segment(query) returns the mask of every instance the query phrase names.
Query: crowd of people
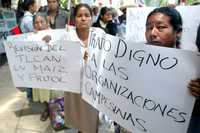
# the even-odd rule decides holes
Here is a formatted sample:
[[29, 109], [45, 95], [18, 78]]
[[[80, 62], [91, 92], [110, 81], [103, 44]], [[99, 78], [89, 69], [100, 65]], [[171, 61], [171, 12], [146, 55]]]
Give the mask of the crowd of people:
[[[89, 29], [92, 27], [96, 27], [101, 29], [108, 34], [125, 38], [126, 14], [126, 7], [121, 7], [121, 15], [118, 15], [114, 8], [106, 7], [102, 7], [100, 8], [96, 6], [91, 7], [86, 4], [79, 4], [75, 6], [71, 12], [64, 10], [59, 7], [59, 0], [47, 0], [47, 6], [41, 7], [37, 10], [38, 8], [35, 0], [19, 0], [17, 13], [17, 20], [20, 31], [21, 30], [22, 34], [30, 32], [36, 33], [41, 30], [66, 28], [68, 25], [70, 28], [70, 32], [76, 37], [71, 39], [79, 41], [81, 45], [82, 63], [82, 70], [87, 60], [88, 55], [87, 51], [89, 34]], [[45, 109], [41, 116], [41, 120], [44, 121], [48, 118], [48, 104], [49, 100], [55, 97], [63, 96], [65, 99], [65, 106], [64, 106], [66, 126], [72, 128], [77, 128], [79, 133], [93, 133], [98, 132], [99, 118], [99, 112], [81, 98], [81, 94], [77, 94], [69, 92], [64, 92], [52, 91], [44, 89], [31, 88], [27, 88], [27, 95], [30, 100], [35, 102], [38, 101], [45, 104]], [[180, 43], [180, 38], [182, 34], [182, 28], [183, 24], [181, 16], [179, 12], [173, 7], [169, 6], [165, 7], [160, 7], [155, 9], [147, 16], [146, 25], [146, 30], [145, 34], [147, 43], [149, 45], [154, 45], [164, 47], [176, 48], [179, 49], [181, 44]], [[188, 130], [188, 133], [196, 133], [200, 132], [200, 103], [199, 99], [200, 95], [200, 78], [193, 77], [196, 79], [191, 79], [188, 85], [188, 88], [193, 96], [196, 97], [196, 101], [192, 116]], [[123, 130], [125, 132], [129, 132], [123, 128], [115, 122], [113, 122], [116, 128], [115, 133], [119, 133]], [[200, 28], [199, 26], [197, 35], [196, 44], [199, 52], [200, 50]], [[42, 40], [47, 42], [51, 40], [51, 37], [47, 36]]]

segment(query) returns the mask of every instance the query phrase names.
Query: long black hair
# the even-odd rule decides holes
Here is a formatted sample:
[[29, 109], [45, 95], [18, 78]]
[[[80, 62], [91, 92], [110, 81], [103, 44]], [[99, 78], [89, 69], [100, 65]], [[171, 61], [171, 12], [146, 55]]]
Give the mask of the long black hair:
[[109, 11], [111, 11], [111, 8], [106, 7], [102, 7], [99, 14], [97, 21], [98, 22], [103, 19], [101, 18]]

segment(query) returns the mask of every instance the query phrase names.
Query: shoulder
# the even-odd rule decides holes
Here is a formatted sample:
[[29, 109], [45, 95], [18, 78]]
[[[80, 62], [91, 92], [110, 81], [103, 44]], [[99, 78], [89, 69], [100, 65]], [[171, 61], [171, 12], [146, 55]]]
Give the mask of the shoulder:
[[27, 23], [32, 22], [33, 18], [33, 15], [31, 13], [27, 12], [25, 12], [24, 17], [23, 15], [22, 22], [23, 22]]
[[23, 17], [33, 17], [33, 14], [27, 11], [25, 12]]
[[62, 9], [59, 9], [58, 11], [58, 15], [63, 16], [67, 16], [68, 14], [68, 12]]

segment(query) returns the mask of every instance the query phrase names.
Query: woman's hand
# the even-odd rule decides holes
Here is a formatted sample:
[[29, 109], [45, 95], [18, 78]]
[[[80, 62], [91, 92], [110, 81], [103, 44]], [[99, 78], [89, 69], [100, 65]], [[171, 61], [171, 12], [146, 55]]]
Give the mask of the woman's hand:
[[86, 62], [88, 58], [88, 52], [86, 51], [85, 50], [83, 58]]
[[200, 97], [200, 78], [195, 79], [191, 80], [188, 86], [188, 88], [189, 88], [192, 95], [196, 97]]
[[45, 36], [41, 39], [47, 43], [49, 43], [51, 39], [51, 36], [49, 35], [47, 35]]

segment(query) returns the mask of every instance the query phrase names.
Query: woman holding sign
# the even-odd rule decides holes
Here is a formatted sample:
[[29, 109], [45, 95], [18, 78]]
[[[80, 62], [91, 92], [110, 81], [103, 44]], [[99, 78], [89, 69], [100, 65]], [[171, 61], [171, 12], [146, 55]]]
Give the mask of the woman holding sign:
[[[44, 110], [41, 115], [40, 118], [41, 122], [42, 121], [48, 120], [47, 119], [49, 115], [48, 108], [48, 103], [51, 97], [51, 91], [46, 89], [33, 88], [32, 93], [33, 100], [34, 102], [38, 102], [38, 101], [44, 104]], [[37, 14], [33, 16], [33, 23], [34, 31], [37, 32], [39, 31], [48, 29], [48, 24], [47, 20], [44, 15], [43, 15], [39, 13], [37, 13]], [[50, 41], [46, 39], [45, 41], [47, 42]], [[46, 35], [44, 38], [48, 38]]]
[[[160, 7], [162, 8], [157, 8], [155, 9], [148, 15], [146, 23], [146, 31], [145, 33], [147, 42], [151, 45], [152, 45], [175, 48], [179, 48], [180, 43], [180, 39], [182, 32], [182, 19], [180, 14], [176, 9], [168, 7]], [[192, 117], [190, 125], [188, 131], [188, 133], [199, 133], [200, 131], [200, 113], [194, 117]], [[199, 78], [197, 79], [191, 80], [188, 86], [188, 87], [190, 90], [192, 95], [199, 98], [200, 96], [200, 80]], [[195, 107], [194, 110], [194, 112], [199, 112], [200, 108]], [[198, 105], [200, 104], [196, 104], [194, 105]]]
[[[79, 132], [88, 133], [94, 133], [98, 131], [98, 111], [82, 99], [80, 94], [71, 93], [69, 92], [65, 92], [65, 104], [64, 108], [66, 119], [66, 123], [68, 123], [79, 130]], [[90, 7], [86, 4], [81, 4], [77, 5], [74, 12], [75, 16], [75, 21], [76, 27], [74, 28], [70, 28], [70, 33], [75, 33], [75, 38], [72, 40], [77, 40], [80, 42], [81, 46], [81, 50], [83, 57], [83, 61], [82, 65], [87, 59], [87, 51], [86, 53], [89, 34], [89, 30], [92, 22], [92, 11]]]

